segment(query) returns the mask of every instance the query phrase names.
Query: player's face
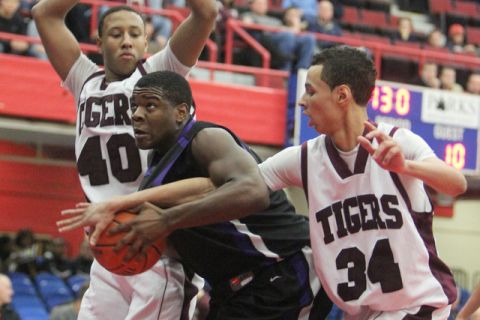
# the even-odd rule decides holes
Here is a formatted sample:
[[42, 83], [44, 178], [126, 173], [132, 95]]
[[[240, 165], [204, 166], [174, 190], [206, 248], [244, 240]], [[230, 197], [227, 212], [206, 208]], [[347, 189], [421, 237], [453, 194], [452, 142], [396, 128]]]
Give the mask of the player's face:
[[163, 150], [168, 150], [176, 141], [178, 134], [182, 127], [182, 124], [188, 114], [185, 110], [183, 104], [179, 105], [175, 105], [163, 98], [162, 91], [156, 88], [135, 88], [133, 95], [132, 112], [132, 120], [137, 146], [141, 149], [150, 149], [155, 148]]
[[147, 43], [144, 24], [140, 16], [134, 12], [126, 11], [119, 11], [109, 15], [105, 19], [101, 37], [98, 44], [101, 52], [103, 56], [107, 79], [109, 81], [114, 81], [123, 79], [129, 76], [135, 70], [137, 63], [143, 56], [146, 50]]
[[302, 108], [305, 115], [309, 117], [309, 121], [308, 125], [314, 128], [317, 132], [329, 135], [333, 134], [341, 126], [342, 120], [342, 110], [336, 105], [335, 100], [336, 94], [335, 89], [331, 90], [327, 83], [321, 80], [321, 75], [323, 67], [322, 65], [316, 65], [309, 68], [305, 85], [305, 91], [299, 103]]

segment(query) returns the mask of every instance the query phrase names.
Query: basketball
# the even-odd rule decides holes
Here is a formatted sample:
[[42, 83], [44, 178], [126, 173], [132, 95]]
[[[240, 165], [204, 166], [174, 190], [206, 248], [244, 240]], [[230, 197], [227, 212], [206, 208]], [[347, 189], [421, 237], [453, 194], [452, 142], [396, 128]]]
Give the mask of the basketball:
[[101, 234], [95, 246], [91, 246], [92, 251], [94, 256], [101, 265], [112, 273], [125, 276], [139, 274], [151, 268], [159, 259], [164, 249], [164, 242], [160, 241], [156, 242], [149, 247], [145, 253], [141, 253], [136, 257], [127, 262], [123, 261], [128, 250], [128, 246], [123, 247], [120, 251], [116, 252], [113, 250], [115, 246], [128, 232], [121, 232], [113, 235], [109, 235], [108, 231], [119, 224], [129, 221], [136, 217], [137, 213], [125, 212], [120, 212], [116, 214], [114, 219]]

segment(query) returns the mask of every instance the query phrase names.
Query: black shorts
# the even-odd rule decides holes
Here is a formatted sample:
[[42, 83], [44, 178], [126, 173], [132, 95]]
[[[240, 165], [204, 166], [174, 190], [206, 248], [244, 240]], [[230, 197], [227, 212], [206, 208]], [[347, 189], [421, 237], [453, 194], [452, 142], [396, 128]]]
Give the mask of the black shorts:
[[[214, 287], [211, 291], [210, 310], [207, 320], [291, 320], [325, 319], [330, 311], [332, 304], [327, 296], [313, 270], [311, 261], [312, 257], [310, 248], [306, 247], [301, 251], [279, 262], [255, 272], [248, 272], [235, 278], [227, 284]], [[246, 283], [243, 287], [242, 283]]]

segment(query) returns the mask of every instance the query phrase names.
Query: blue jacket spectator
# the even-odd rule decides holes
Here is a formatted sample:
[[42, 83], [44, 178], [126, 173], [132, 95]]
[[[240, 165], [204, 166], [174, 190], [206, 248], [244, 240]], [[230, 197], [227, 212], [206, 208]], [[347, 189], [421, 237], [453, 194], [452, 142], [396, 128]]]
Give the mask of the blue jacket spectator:
[[[318, 0], [283, 0], [282, 5], [282, 9], [286, 9], [290, 7], [296, 7], [302, 10], [305, 20], [314, 20], [317, 15], [317, 8]], [[337, 0], [333, 1], [334, 7], [334, 17], [339, 20], [343, 14], [343, 7]]]
[[293, 32], [283, 24], [282, 20], [276, 17], [268, 15], [268, 0], [250, 0], [250, 10], [244, 13], [241, 18], [245, 23], [249, 23], [273, 27], [280, 29], [282, 31], [274, 32], [252, 32], [253, 36], [263, 45], [270, 50], [278, 50], [283, 57], [283, 61], [279, 62], [278, 69], [289, 71], [294, 71], [301, 68], [308, 68], [311, 62], [315, 46], [315, 40], [313, 36], [309, 34], [300, 34]]

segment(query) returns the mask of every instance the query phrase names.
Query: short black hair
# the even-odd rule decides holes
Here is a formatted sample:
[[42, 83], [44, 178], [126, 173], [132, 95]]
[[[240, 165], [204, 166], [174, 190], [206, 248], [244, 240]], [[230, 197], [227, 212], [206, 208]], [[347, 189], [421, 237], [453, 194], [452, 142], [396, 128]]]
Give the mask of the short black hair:
[[326, 49], [315, 55], [312, 60], [312, 66], [317, 65], [323, 65], [321, 80], [328, 84], [332, 90], [336, 87], [343, 84], [347, 85], [352, 92], [353, 97], [356, 103], [360, 105], [365, 106], [368, 102], [375, 86], [376, 72], [373, 62], [364, 51], [352, 47], [344, 46], [338, 46]]
[[182, 103], [186, 103], [189, 109], [192, 105], [193, 101], [191, 88], [188, 81], [182, 76], [177, 73], [171, 71], [167, 71], [158, 71], [146, 74], [139, 79], [135, 86], [136, 87], [141, 88], [158, 87], [162, 89], [163, 94], [163, 98], [167, 100], [174, 105], [177, 105]]
[[127, 11], [135, 13], [141, 18], [144, 24], [145, 24], [145, 20], [142, 14], [137, 11], [131, 7], [126, 5], [122, 5], [118, 6], [111, 7], [106, 11], [104, 12], [100, 18], [97, 31], [98, 31], [98, 36], [101, 37], [103, 32], [102, 30], [103, 28], [105, 18], [110, 15], [117, 12], [122, 11]]

